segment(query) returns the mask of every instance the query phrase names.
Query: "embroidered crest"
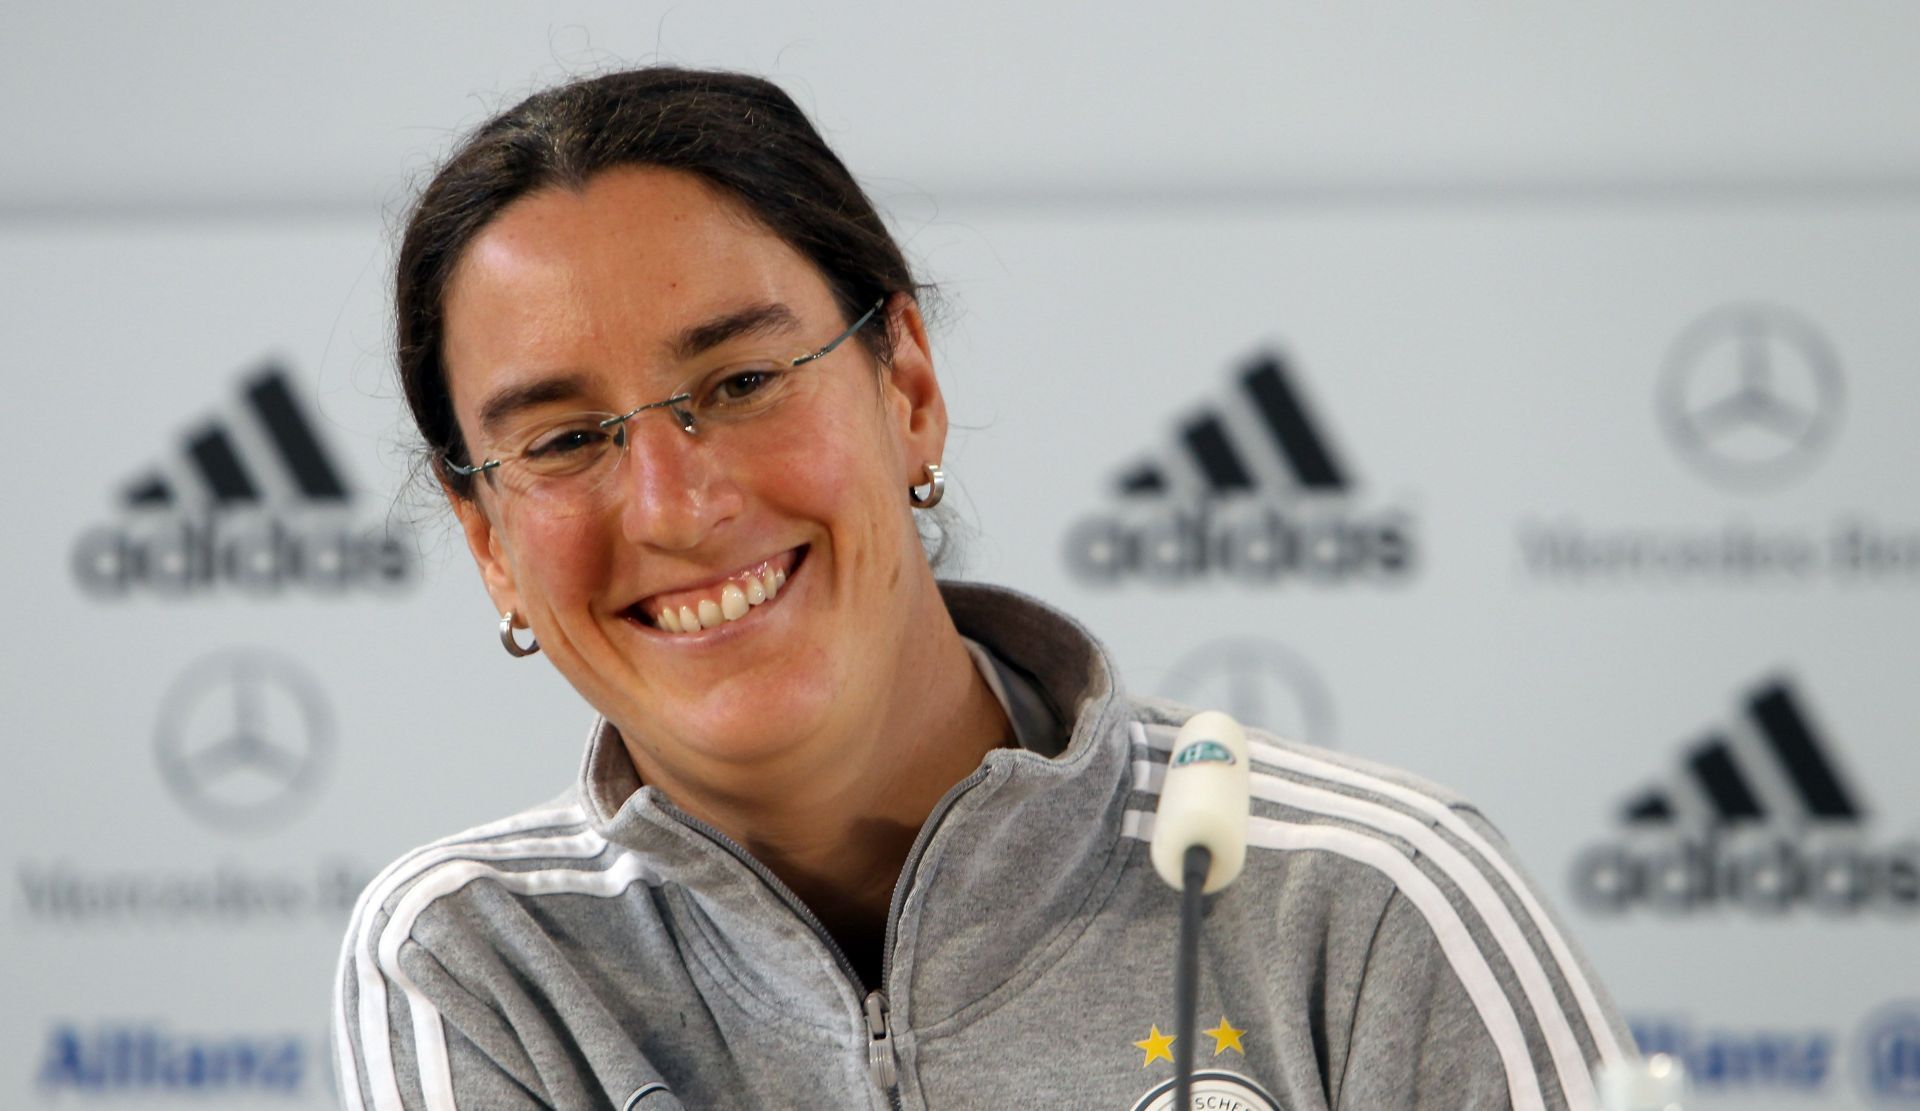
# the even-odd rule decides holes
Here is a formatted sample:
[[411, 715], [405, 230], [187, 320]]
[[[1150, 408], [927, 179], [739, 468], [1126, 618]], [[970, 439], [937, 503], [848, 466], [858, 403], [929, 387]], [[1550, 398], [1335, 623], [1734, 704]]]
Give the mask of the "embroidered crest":
[[[1279, 1102], [1252, 1080], [1234, 1073], [1218, 1070], [1195, 1070], [1192, 1079], [1193, 1108], [1208, 1111], [1282, 1111]], [[1168, 1079], [1145, 1094], [1133, 1106], [1130, 1111], [1172, 1111], [1175, 1100], [1175, 1080]]]

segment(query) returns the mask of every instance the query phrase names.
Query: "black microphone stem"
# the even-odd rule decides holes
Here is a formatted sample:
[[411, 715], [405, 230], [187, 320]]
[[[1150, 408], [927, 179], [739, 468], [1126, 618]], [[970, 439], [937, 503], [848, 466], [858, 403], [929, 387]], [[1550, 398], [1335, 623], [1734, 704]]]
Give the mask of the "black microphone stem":
[[1179, 1111], [1190, 1111], [1195, 1031], [1197, 1014], [1199, 938], [1203, 891], [1212, 860], [1212, 853], [1204, 845], [1194, 845], [1186, 849], [1182, 862], [1182, 887], [1175, 988], [1176, 1006], [1175, 1042], [1176, 1098], [1174, 1106]]

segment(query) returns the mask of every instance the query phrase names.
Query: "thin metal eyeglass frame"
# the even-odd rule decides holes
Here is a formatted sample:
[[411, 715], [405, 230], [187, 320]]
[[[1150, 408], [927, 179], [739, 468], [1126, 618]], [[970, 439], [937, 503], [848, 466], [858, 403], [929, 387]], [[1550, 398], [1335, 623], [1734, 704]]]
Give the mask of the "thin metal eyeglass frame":
[[[697, 433], [697, 425], [691, 410], [685, 408], [686, 403], [692, 400], [692, 394], [682, 392], [656, 402], [641, 405], [623, 414], [610, 416], [599, 422], [599, 428], [608, 429], [621, 426], [639, 413], [666, 407], [672, 411], [683, 431], [691, 435]], [[884, 305], [886, 300], [884, 295], [846, 329], [823, 346], [809, 353], [793, 358], [789, 363], [789, 368], [796, 368], [829, 355], [866, 325]], [[461, 477], [471, 477], [501, 467], [506, 460], [495, 458], [467, 467], [447, 459], [446, 466]], [[624, 451], [624, 435], [619, 444]]]

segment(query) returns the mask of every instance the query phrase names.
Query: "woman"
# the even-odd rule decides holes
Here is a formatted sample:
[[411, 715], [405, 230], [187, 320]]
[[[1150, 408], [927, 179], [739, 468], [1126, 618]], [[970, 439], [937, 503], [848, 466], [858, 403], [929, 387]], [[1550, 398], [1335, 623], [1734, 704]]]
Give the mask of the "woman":
[[[507, 652], [544, 655], [599, 713], [578, 785], [559, 801], [420, 849], [391, 866], [364, 894], [343, 953], [336, 1029], [343, 1098], [353, 1107], [1130, 1107], [1170, 1103], [1174, 897], [1153, 873], [1142, 837], [1170, 737], [1189, 710], [1127, 697], [1102, 650], [1072, 621], [1008, 590], [936, 582], [913, 516], [940, 500], [946, 418], [912, 276], [869, 201], [791, 101], [764, 80], [653, 68], [578, 82], [533, 96], [470, 136], [426, 188], [404, 233], [396, 284], [399, 356], [407, 397], [492, 599]], [[1224, 1107], [1592, 1107], [1591, 1065], [1632, 1051], [1614, 1015], [1473, 809], [1409, 778], [1257, 737], [1253, 848], [1241, 880], [1209, 903], [1201, 984], [1206, 1084]]]

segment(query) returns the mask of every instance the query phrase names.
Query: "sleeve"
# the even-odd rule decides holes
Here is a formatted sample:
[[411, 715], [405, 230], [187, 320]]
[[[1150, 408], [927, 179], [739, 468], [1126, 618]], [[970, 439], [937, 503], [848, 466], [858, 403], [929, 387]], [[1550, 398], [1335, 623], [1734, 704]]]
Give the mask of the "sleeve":
[[1331, 1087], [1332, 1106], [1353, 1111], [1396, 1108], [1592, 1108], [1598, 1103], [1591, 1074], [1603, 1061], [1635, 1053], [1630, 1034], [1570, 940], [1513, 861], [1502, 838], [1475, 810], [1459, 805], [1455, 855], [1443, 860], [1419, 859], [1419, 871], [1405, 875], [1383, 909], [1368, 948], [1355, 998], [1345, 1061]]
[[491, 1010], [462, 990], [423, 948], [409, 940], [393, 953], [391, 968], [386, 968], [370, 939], [379, 934], [363, 926], [350, 931], [344, 943], [336, 982], [333, 1029], [335, 1068], [341, 1106], [352, 1111], [427, 1108], [543, 1109], [554, 1105], [541, 1094], [537, 1072], [509, 1028]]

